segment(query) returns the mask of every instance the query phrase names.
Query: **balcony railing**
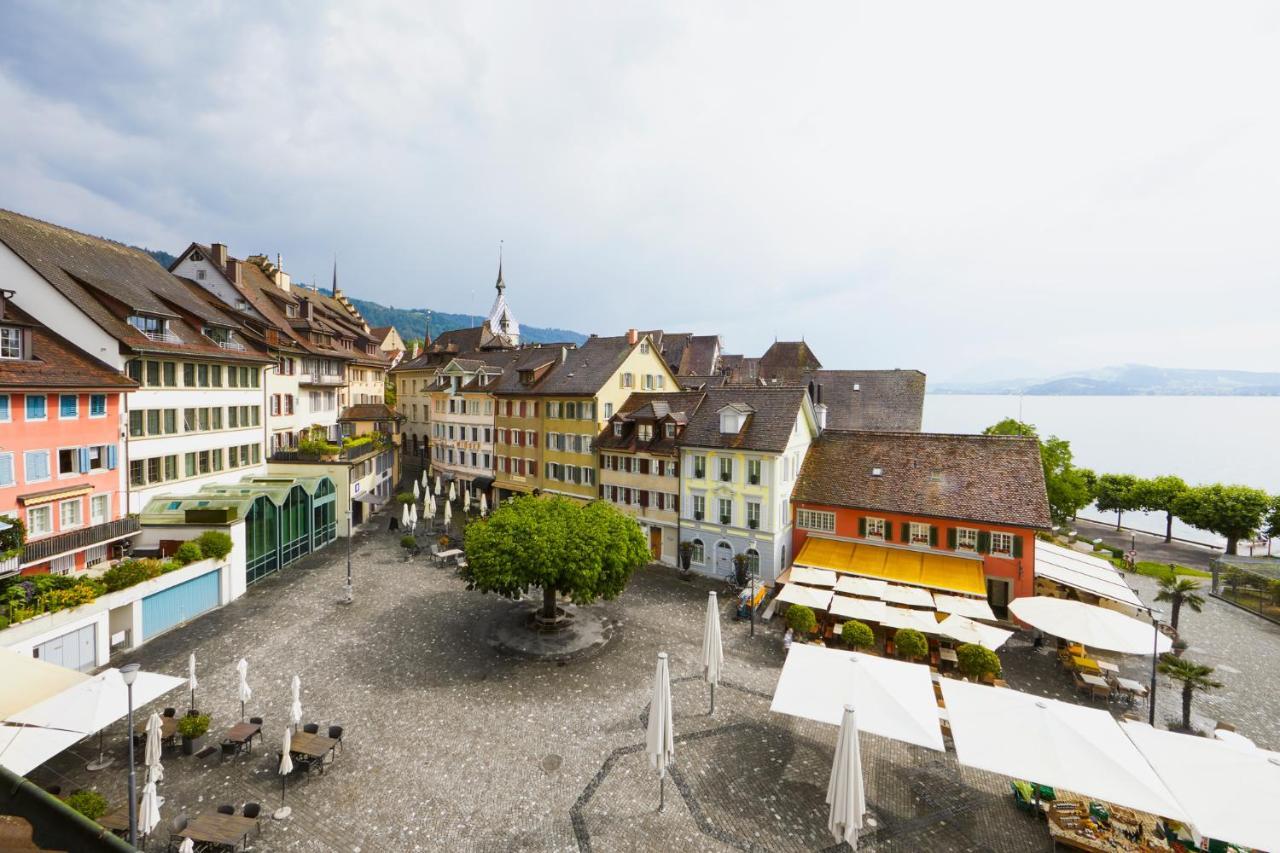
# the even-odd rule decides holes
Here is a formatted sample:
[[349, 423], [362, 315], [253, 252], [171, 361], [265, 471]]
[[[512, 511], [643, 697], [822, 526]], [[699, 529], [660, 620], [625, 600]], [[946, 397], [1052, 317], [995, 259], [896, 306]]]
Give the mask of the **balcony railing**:
[[0, 578], [8, 577], [17, 574], [20, 570], [22, 563], [22, 557], [19, 555], [0, 561]]
[[305, 373], [300, 375], [300, 382], [307, 384], [326, 385], [340, 385], [345, 383], [343, 375], [339, 374], [317, 373]]
[[136, 533], [141, 529], [138, 519], [133, 517], [125, 517], [89, 527], [25, 543], [21, 561], [24, 566], [37, 563], [58, 555], [83, 549], [101, 543]]
[[166, 330], [138, 330], [150, 340], [155, 342], [175, 344], [181, 344], [185, 342], [177, 335]]
[[214, 339], [220, 348], [228, 350], [239, 351], [245, 351], [245, 346], [238, 341], [232, 339], [222, 340]]

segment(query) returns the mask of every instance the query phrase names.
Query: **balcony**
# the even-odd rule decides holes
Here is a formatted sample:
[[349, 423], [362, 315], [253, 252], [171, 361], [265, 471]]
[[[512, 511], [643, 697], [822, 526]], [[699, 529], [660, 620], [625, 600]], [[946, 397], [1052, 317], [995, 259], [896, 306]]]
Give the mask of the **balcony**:
[[179, 336], [166, 330], [138, 330], [150, 340], [154, 342], [173, 344], [183, 344], [184, 342]]
[[223, 340], [214, 339], [215, 342], [221, 349], [244, 352], [246, 348], [243, 344], [233, 339]]
[[303, 373], [299, 375], [299, 383], [304, 384], [334, 386], [345, 384], [345, 377], [341, 374], [317, 373]]
[[22, 563], [22, 559], [20, 555], [0, 561], [0, 578], [10, 577], [19, 573]]
[[125, 517], [89, 527], [32, 541], [26, 542], [21, 559], [23, 565], [35, 564], [59, 555], [80, 550], [137, 533], [141, 527], [136, 517]]

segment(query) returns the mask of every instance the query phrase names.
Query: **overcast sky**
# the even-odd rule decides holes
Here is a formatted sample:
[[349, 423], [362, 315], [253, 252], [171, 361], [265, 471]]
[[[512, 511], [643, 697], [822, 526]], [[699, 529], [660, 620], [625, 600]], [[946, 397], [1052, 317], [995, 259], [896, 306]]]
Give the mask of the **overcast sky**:
[[612, 334], [633, 326], [722, 333], [728, 351], [758, 354], [776, 337], [808, 339], [827, 367], [919, 367], [936, 380], [1031, 375], [1119, 363], [1280, 370], [1280, 3], [882, 3], [791, 4], [589, 3], [215, 4], [6, 2], [0, 17], [0, 206], [128, 242], [176, 252], [194, 240], [227, 242], [236, 255], [280, 252], [294, 278], [327, 282], [334, 253], [349, 294], [399, 306], [483, 314], [491, 301], [498, 242], [505, 240], [508, 296], [521, 322]]

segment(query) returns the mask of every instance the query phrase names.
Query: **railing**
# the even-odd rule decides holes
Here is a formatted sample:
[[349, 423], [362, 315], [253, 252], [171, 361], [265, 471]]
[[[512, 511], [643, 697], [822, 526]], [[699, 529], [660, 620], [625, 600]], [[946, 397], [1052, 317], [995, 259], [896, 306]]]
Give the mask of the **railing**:
[[4, 560], [0, 561], [0, 578], [8, 577], [17, 574], [20, 570], [22, 562], [21, 556], [17, 555]]
[[138, 330], [151, 341], [165, 343], [180, 344], [185, 343], [179, 336], [166, 330]]
[[22, 565], [28, 565], [48, 559], [57, 555], [79, 550], [90, 546], [139, 532], [140, 526], [139, 519], [132, 517], [125, 517], [89, 527], [29, 542], [25, 545], [21, 559]]
[[351, 447], [342, 447], [333, 454], [323, 454], [302, 451], [297, 446], [283, 447], [272, 452], [267, 461], [281, 462], [318, 461], [331, 458], [346, 461], [361, 459], [372, 454], [388, 450], [391, 446], [390, 440], [384, 440], [365, 443]]
[[234, 340], [223, 340], [213, 339], [218, 346], [223, 349], [237, 351], [245, 351], [245, 346], [239, 342]]
[[345, 383], [344, 377], [340, 374], [312, 373], [303, 373], [299, 381], [306, 384], [329, 385], [340, 385]]

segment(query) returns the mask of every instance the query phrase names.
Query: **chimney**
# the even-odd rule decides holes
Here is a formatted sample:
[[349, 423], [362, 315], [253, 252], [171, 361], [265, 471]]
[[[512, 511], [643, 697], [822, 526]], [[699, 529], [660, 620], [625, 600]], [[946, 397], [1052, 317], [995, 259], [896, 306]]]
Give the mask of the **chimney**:
[[[225, 267], [228, 279], [233, 285], [241, 285], [241, 262], [234, 259], [225, 261]], [[225, 247], [222, 248], [225, 256]]]
[[562, 346], [561, 349], [559, 363], [564, 364], [567, 360], [568, 348]]
[[213, 260], [219, 269], [225, 269], [227, 264], [228, 254], [227, 245], [219, 243], [213, 243], [211, 247], [213, 255]]
[[635, 345], [638, 341], [638, 332], [636, 328], [632, 328], [627, 330], [627, 341], [629, 345]]

